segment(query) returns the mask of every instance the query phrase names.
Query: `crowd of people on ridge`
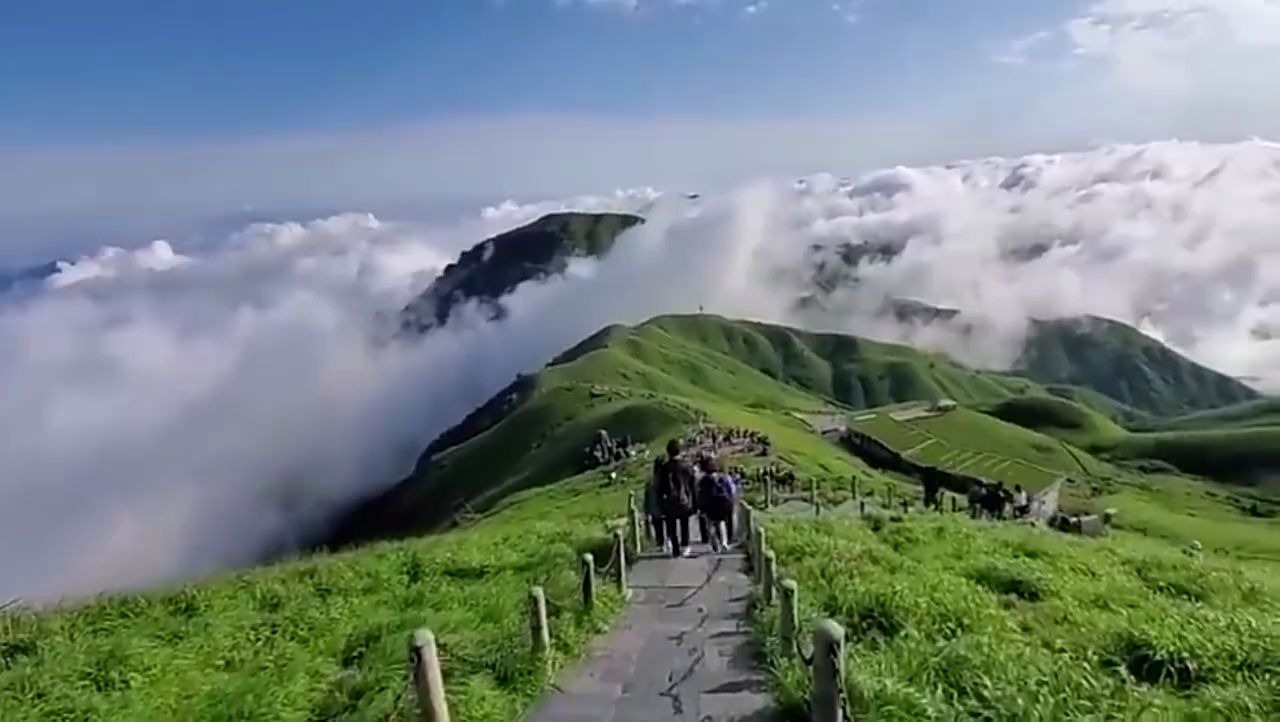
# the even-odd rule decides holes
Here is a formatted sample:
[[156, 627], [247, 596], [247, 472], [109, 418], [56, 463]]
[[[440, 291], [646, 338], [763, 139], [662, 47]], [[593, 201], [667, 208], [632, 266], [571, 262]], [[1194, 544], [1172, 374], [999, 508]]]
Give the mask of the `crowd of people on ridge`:
[[635, 457], [643, 446], [636, 443], [629, 435], [619, 439], [612, 438], [606, 430], [601, 429], [597, 431], [591, 444], [583, 450], [581, 469], [587, 471]]
[[975, 519], [983, 516], [1003, 520], [1011, 512], [1013, 518], [1024, 518], [1030, 513], [1030, 501], [1028, 495], [1021, 485], [1016, 485], [1011, 493], [1002, 481], [991, 484], [975, 484], [969, 488], [968, 501], [970, 515]]
[[750, 429], [738, 427], [726, 428], [708, 425], [703, 425], [696, 429], [682, 441], [684, 448], [705, 448], [716, 454], [723, 449], [735, 447], [760, 456], [767, 456], [771, 450], [771, 441], [767, 435]]

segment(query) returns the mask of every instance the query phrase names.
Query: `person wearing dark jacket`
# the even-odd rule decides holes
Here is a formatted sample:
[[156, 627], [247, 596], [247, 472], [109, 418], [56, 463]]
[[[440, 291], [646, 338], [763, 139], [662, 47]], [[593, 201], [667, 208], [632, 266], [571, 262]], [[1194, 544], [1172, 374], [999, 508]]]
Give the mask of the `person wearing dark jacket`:
[[651, 479], [646, 486], [644, 497], [644, 510], [650, 525], [652, 535], [658, 548], [670, 553], [665, 532], [666, 528], [659, 501], [658, 488], [664, 468], [664, 460], [661, 456], [654, 460]]
[[671, 545], [672, 557], [690, 556], [689, 518], [695, 511], [694, 471], [692, 466], [681, 454], [679, 442], [673, 438], [667, 445], [667, 456], [662, 462], [662, 469], [658, 479], [658, 504], [664, 519], [666, 535]]

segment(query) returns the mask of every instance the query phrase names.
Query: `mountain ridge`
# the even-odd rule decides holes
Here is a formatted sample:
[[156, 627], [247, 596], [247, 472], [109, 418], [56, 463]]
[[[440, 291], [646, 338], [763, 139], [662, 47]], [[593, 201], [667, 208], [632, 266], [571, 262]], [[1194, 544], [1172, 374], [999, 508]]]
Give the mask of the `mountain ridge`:
[[[661, 315], [634, 326], [608, 325], [561, 353], [536, 372], [522, 375], [428, 445], [409, 476], [389, 489], [366, 498], [335, 523], [325, 545], [336, 546], [433, 530], [479, 502], [492, 503], [507, 494], [574, 473], [579, 453], [598, 428], [647, 443], [693, 416], [684, 400], [714, 403], [731, 401], [744, 407], [775, 411], [868, 409], [904, 402], [950, 399], [979, 408], [1021, 398], [1090, 400], [1101, 393], [1069, 386], [1047, 387], [1023, 376], [968, 368], [941, 354], [844, 334], [810, 332], [789, 327], [704, 314]], [[493, 456], [529, 456], [525, 469], [514, 475], [495, 470]], [[1091, 411], [1109, 419], [1118, 402]], [[549, 450], [543, 443], [555, 435], [558, 446]]]

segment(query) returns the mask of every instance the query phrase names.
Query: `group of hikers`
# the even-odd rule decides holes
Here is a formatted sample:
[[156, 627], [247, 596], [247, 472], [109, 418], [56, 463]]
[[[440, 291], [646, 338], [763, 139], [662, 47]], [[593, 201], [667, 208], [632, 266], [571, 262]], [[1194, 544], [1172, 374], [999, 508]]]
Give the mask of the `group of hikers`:
[[968, 494], [968, 503], [970, 514], [975, 519], [984, 516], [989, 518], [1003, 520], [1011, 510], [1013, 518], [1022, 518], [1027, 516], [1031, 509], [1029, 496], [1020, 484], [1016, 485], [1011, 493], [1002, 481], [991, 484], [977, 483], [970, 487]]
[[734, 536], [734, 510], [742, 485], [742, 477], [725, 472], [715, 454], [709, 452], [697, 453], [693, 459], [683, 453], [680, 441], [673, 439], [667, 443], [666, 455], [655, 459], [651, 481], [646, 487], [645, 508], [653, 538], [664, 551], [674, 557], [691, 556], [690, 519], [696, 517], [702, 543], [709, 544], [714, 553], [730, 550]]
[[743, 451], [767, 457], [771, 449], [771, 441], [767, 435], [750, 429], [737, 427], [725, 428], [707, 425], [696, 429], [686, 440], [686, 445], [694, 447], [708, 447], [714, 449], [725, 447], [737, 447]]
[[619, 439], [612, 438], [606, 430], [601, 429], [596, 432], [590, 445], [583, 450], [581, 469], [587, 471], [634, 457], [642, 447], [636, 444], [629, 435]]

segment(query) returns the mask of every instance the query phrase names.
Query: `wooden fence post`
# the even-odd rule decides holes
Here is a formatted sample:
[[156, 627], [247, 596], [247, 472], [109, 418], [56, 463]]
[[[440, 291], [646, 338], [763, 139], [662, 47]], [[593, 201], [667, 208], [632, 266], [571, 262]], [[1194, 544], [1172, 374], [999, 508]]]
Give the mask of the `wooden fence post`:
[[790, 578], [781, 582], [781, 602], [779, 631], [784, 655], [792, 655], [796, 647], [796, 634], [798, 614], [798, 583]]
[[954, 513], [958, 512], [958, 498], [955, 494], [950, 495], [951, 508], [951, 512]]
[[817, 483], [816, 479], [810, 479], [810, 502], [813, 507], [815, 517], [820, 515], [820, 509], [817, 490]]
[[774, 602], [776, 577], [777, 573], [777, 560], [775, 552], [771, 549], [766, 549], [764, 556], [764, 564], [762, 589], [765, 606], [772, 606]]
[[766, 478], [764, 482], [764, 508], [769, 510], [773, 505], [773, 496], [774, 492], [773, 487], [773, 483], [771, 478]]
[[865, 499], [860, 499], [858, 503], [859, 505], [859, 516], [866, 516], [866, 503]]
[[445, 695], [435, 636], [429, 629], [419, 629], [409, 637], [409, 659], [412, 681], [419, 703], [421, 722], [450, 722], [450, 716]]
[[811, 704], [813, 722], [843, 722], [843, 691], [845, 630], [833, 620], [824, 619], [815, 626], [813, 641], [813, 682]]
[[636, 496], [634, 491], [629, 493], [628, 506], [629, 511], [630, 531], [634, 551], [638, 556], [643, 550], [643, 542], [642, 535], [641, 516], [636, 503]]
[[589, 611], [593, 609], [595, 596], [595, 568], [594, 557], [589, 553], [584, 553], [581, 558], [582, 594], [583, 605]]
[[903, 514], [905, 515], [909, 513], [909, 509], [910, 503], [909, 499], [904, 498], [901, 502], [902, 506]]
[[626, 550], [623, 532], [617, 529], [614, 534], [617, 551], [617, 572], [616, 579], [620, 596], [624, 599], [629, 598], [629, 590], [627, 578], [627, 561]]
[[858, 484], [858, 477], [855, 475], [851, 475], [851, 499], [855, 501], [858, 499], [858, 491], [859, 493]]
[[767, 548], [766, 531], [763, 526], [757, 526], [753, 533], [753, 557], [752, 562], [754, 579], [757, 584], [761, 584], [763, 580], [764, 558], [764, 553]]
[[529, 592], [529, 620], [533, 655], [536, 659], [549, 661], [550, 643], [550, 636], [547, 616], [545, 594], [544, 589], [540, 586], [533, 586]]

